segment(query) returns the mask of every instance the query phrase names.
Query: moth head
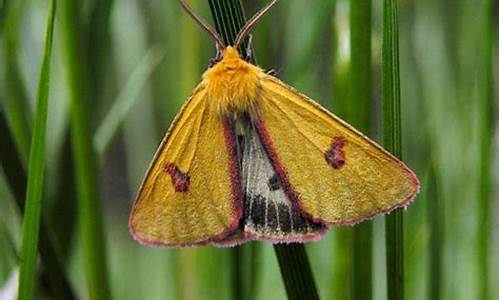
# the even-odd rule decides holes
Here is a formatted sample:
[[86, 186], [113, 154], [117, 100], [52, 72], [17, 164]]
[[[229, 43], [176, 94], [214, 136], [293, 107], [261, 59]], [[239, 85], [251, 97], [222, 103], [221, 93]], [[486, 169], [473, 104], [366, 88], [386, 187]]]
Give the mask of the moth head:
[[271, 8], [279, 0], [271, 0], [268, 4], [249, 19], [241, 29], [235, 39], [233, 45], [226, 46], [225, 42], [213, 27], [191, 9], [184, 0], [178, 0], [184, 9], [202, 28], [206, 30], [216, 43], [218, 51], [217, 57], [212, 61], [211, 66], [203, 75], [207, 96], [209, 99], [211, 107], [217, 114], [226, 117], [237, 117], [243, 114], [248, 114], [253, 115], [257, 108], [261, 90], [259, 79], [262, 70], [242, 59], [238, 51], [242, 43], [256, 24]]
[[259, 102], [261, 89], [259, 77], [262, 72], [260, 68], [242, 59], [236, 48], [229, 46], [224, 49], [221, 60], [206, 71], [203, 76], [206, 93], [213, 111], [219, 115], [226, 117], [236, 118], [242, 114], [249, 113], [251, 116], [255, 111]]

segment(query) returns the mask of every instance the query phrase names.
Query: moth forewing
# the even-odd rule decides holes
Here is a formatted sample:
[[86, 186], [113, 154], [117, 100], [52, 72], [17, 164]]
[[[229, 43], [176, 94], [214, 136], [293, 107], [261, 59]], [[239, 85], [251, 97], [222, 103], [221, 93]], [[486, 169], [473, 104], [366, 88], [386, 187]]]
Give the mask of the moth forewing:
[[260, 113], [257, 125], [257, 130], [270, 159], [281, 181], [285, 183], [287, 195], [303, 214], [311, 220], [332, 225], [354, 224], [377, 215], [388, 212], [395, 208], [405, 206], [415, 197], [420, 185], [414, 173], [399, 160], [312, 100], [301, 94], [272, 76], [266, 76], [263, 83], [265, 99], [260, 107]]

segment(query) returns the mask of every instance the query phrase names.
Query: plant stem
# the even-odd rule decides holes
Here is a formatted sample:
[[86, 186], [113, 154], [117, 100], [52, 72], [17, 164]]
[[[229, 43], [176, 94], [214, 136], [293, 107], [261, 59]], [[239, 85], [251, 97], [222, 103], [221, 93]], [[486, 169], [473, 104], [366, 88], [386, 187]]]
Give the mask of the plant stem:
[[479, 299], [490, 299], [490, 258], [490, 226], [491, 218], [490, 211], [492, 206], [491, 183], [492, 148], [491, 141], [493, 133], [493, 103], [495, 103], [493, 88], [492, 63], [493, 43], [494, 36], [498, 36], [498, 32], [494, 33], [493, 30], [495, 27], [493, 20], [493, 12], [495, 8], [492, 0], [484, 0], [482, 8], [483, 47], [482, 45], [483, 53], [479, 78], [480, 84], [480, 122], [478, 134], [480, 138], [479, 179], [479, 192], [478, 196], [480, 205], [479, 208], [478, 247], [478, 264], [480, 272], [485, 278], [481, 281]]
[[29, 170], [24, 214], [23, 221], [23, 230], [21, 252], [21, 258], [18, 293], [18, 299], [25, 300], [32, 299], [34, 295], [36, 268], [41, 209], [42, 205], [45, 161], [46, 135], [50, 73], [50, 68], [54, 22], [56, 4], [55, 0], [50, 0], [45, 39], [45, 46], [38, 87], [35, 119], [29, 158]]
[[431, 229], [430, 236], [430, 253], [429, 268], [431, 271], [429, 278], [429, 299], [433, 300], [437, 300], [441, 299], [441, 292], [442, 258], [442, 242], [443, 238], [442, 231], [443, 226], [442, 217], [444, 214], [442, 203], [441, 196], [438, 190], [439, 185], [438, 182], [436, 163], [431, 160], [431, 168], [430, 168], [426, 198], [428, 203], [428, 216]]
[[86, 70], [85, 56], [81, 39], [84, 33], [80, 24], [80, 18], [77, 7], [78, 2], [73, 0], [64, 0], [61, 4], [62, 35], [70, 95], [69, 94], [71, 115], [72, 145], [74, 155], [76, 184], [79, 203], [80, 225], [82, 232], [82, 241], [84, 261], [89, 297], [91, 299], [110, 299], [110, 293], [108, 279], [104, 232], [102, 221], [101, 203], [99, 198], [96, 154], [93, 148], [92, 143], [89, 120], [90, 120], [88, 92], [86, 85], [88, 81]]
[[[60, 257], [51, 229], [48, 225], [47, 219], [42, 213], [41, 218], [40, 236], [38, 249], [40, 253], [41, 263], [43, 266], [40, 276], [40, 281], [46, 289], [47, 294], [53, 299], [67, 300], [76, 299], [66, 274], [62, 263]], [[24, 212], [25, 197], [27, 176], [25, 172], [18, 152], [14, 147], [14, 140], [8, 127], [3, 111], [0, 110], [0, 135], [5, 143], [11, 147], [0, 147], [0, 162], [8, 184], [20, 211]]]
[[[383, 114], [383, 143], [386, 149], [399, 158], [402, 158], [401, 139], [400, 91], [399, 70], [398, 27], [398, 9], [396, 0], [384, 0], [383, 5], [383, 73], [382, 82], [383, 96], [382, 100]], [[386, 253], [388, 300], [404, 299], [404, 255], [403, 250], [404, 244], [402, 209], [398, 209], [385, 218], [386, 222]]]
[[[209, 0], [209, 3], [216, 29], [223, 39], [226, 45], [232, 45], [239, 31], [242, 27], [244, 25], [245, 19], [243, 7], [239, 0]], [[242, 50], [246, 49], [246, 40], [240, 47], [240, 54]]]
[[303, 244], [295, 244], [278, 244], [274, 245], [275, 252], [280, 266], [281, 273], [286, 290], [289, 299], [311, 299], [309, 300], [319, 299], [319, 297], [313, 276]]
[[[349, 114], [346, 116], [346, 120], [359, 130], [368, 135], [370, 134], [371, 114], [372, 109], [371, 100], [371, 0], [350, 1], [350, 41], [351, 49], [350, 82], [350, 102], [347, 106]], [[353, 253], [352, 258], [353, 275], [352, 290], [353, 299], [372, 299], [372, 221], [366, 221], [353, 227], [352, 246]]]

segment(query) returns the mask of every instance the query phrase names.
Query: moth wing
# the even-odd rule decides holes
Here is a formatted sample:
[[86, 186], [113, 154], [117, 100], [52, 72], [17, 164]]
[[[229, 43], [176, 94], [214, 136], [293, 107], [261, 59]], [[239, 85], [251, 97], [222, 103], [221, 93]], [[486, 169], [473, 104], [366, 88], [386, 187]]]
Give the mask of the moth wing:
[[414, 198], [419, 189], [419, 183], [414, 173], [400, 161], [381, 147], [310, 99], [273, 77], [266, 75], [263, 80], [263, 98], [256, 127], [265, 149], [289, 198], [304, 214], [313, 220], [332, 225], [353, 224], [406, 205]]
[[236, 229], [242, 214], [241, 198], [238, 189], [239, 171], [232, 152], [235, 147], [234, 136], [227, 122], [209, 110], [204, 88], [200, 86], [195, 91], [174, 121], [156, 153], [139, 191], [129, 219], [129, 229], [134, 238], [143, 244], [174, 247], [204, 244], [222, 239]]

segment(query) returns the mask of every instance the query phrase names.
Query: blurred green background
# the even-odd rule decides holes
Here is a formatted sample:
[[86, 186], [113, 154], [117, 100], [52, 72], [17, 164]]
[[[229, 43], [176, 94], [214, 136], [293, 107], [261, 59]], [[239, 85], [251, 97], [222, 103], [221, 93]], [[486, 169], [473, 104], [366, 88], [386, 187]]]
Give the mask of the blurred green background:
[[[81, 253], [85, 243], [79, 229], [73, 160], [70, 144], [70, 95], [75, 85], [68, 62], [68, 36], [72, 35], [82, 44], [78, 59], [83, 71], [77, 83], [88, 99], [87, 123], [97, 154], [99, 187], [111, 292], [113, 299], [229, 299], [233, 297], [235, 269], [234, 250], [205, 247], [193, 249], [154, 249], [143, 247], [131, 239], [127, 228], [128, 214], [137, 188], [157, 146], [179, 108], [199, 81], [215, 51], [214, 42], [186, 15], [175, 0], [86, 0], [76, 3], [77, 18], [69, 30], [59, 7], [56, 17], [50, 88], [44, 197], [42, 214], [49, 224], [60, 260], [67, 268], [71, 284], [79, 298], [89, 298]], [[399, 39], [404, 161], [415, 171], [422, 183], [422, 191], [405, 212], [405, 295], [407, 299], [498, 299], [498, 25], [498, 2], [489, 0], [401, 0], [399, 4]], [[0, 111], [4, 130], [0, 132], [0, 147], [18, 159], [20, 164], [4, 159], [0, 171], [0, 294], [17, 285], [12, 282], [19, 265], [22, 215], [16, 203], [23, 177], [10, 170], [26, 170], [30, 134], [43, 47], [48, 1], [0, 0]], [[349, 84], [351, 77], [350, 0], [307, 1], [282, 1], [259, 23], [253, 34], [253, 47], [260, 67], [278, 70], [280, 78], [341, 116], [346, 106], [357, 111], [355, 103], [349, 102], [356, 87]], [[320, 295], [324, 299], [351, 299], [352, 269], [350, 228], [332, 228], [321, 241], [305, 245]], [[245, 299], [285, 299], [286, 295], [275, 255], [270, 243], [251, 242], [240, 249], [241, 272], [248, 274]], [[372, 6], [371, 53], [371, 85], [370, 136], [380, 140], [380, 119], [382, 39], [382, 0], [373, 0]], [[373, 221], [372, 281], [360, 284], [373, 287], [373, 299], [386, 299], [384, 218]], [[190, 0], [190, 4], [208, 20], [212, 21], [207, 0]], [[243, 1], [247, 18], [267, 1]], [[40, 280], [36, 298], [49, 298]]]

